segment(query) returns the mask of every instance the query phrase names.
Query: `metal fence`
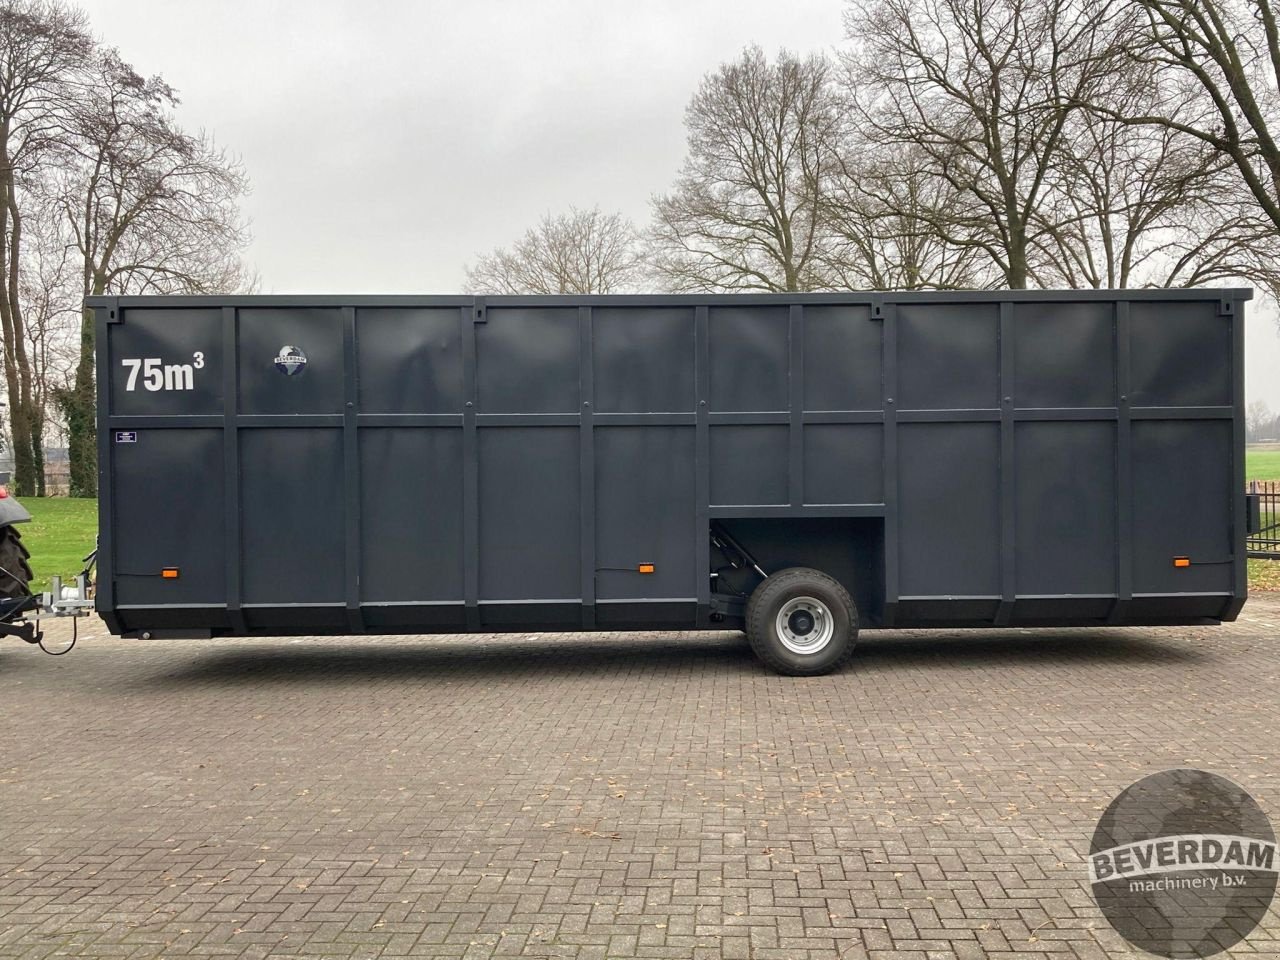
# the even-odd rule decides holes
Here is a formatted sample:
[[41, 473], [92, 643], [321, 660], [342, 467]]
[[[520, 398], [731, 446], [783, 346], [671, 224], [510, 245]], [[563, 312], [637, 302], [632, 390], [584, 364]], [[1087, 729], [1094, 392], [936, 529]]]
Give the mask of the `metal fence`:
[[1248, 485], [1249, 533], [1247, 539], [1247, 555], [1252, 558], [1280, 559], [1280, 481], [1250, 481]]

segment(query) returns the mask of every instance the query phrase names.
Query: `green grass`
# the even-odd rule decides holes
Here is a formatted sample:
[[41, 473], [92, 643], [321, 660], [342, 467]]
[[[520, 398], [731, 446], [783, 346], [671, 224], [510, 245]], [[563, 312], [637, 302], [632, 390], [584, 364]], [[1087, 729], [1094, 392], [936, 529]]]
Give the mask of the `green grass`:
[[32, 521], [18, 525], [24, 542], [31, 554], [31, 563], [36, 579], [31, 586], [33, 594], [48, 589], [50, 576], [61, 575], [68, 582], [83, 569], [82, 560], [94, 547], [97, 530], [97, 501], [92, 499], [52, 498], [25, 497], [20, 502], [32, 514]]
[[1280, 445], [1252, 445], [1247, 448], [1246, 455], [1246, 481], [1251, 480], [1280, 480]]
[[1271, 591], [1280, 590], [1280, 560], [1262, 559], [1248, 559], [1248, 584], [1250, 592]]
[[[1250, 444], [1246, 450], [1246, 480], [1269, 481], [1280, 481], [1280, 445], [1272, 444]], [[1248, 574], [1249, 590], [1255, 592], [1280, 590], [1280, 560], [1262, 559], [1249, 559], [1248, 564]], [[1270, 524], [1275, 519], [1268, 515], [1263, 518], [1264, 524]]]

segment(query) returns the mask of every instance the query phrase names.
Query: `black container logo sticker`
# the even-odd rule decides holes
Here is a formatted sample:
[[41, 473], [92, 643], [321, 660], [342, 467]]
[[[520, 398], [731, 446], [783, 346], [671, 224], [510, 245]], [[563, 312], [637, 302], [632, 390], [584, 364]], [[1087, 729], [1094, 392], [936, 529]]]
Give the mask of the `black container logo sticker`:
[[1269, 820], [1251, 795], [1230, 780], [1196, 769], [1174, 769], [1151, 775], [1130, 786], [1112, 801], [1099, 822], [1090, 847], [1089, 878], [1096, 901], [1111, 925], [1133, 946], [1166, 958], [1204, 958], [1220, 953], [1247, 937], [1265, 916], [1277, 886], [1276, 838]]
[[286, 345], [281, 347], [274, 361], [276, 368], [285, 375], [292, 376], [299, 374], [306, 368], [307, 358], [301, 348], [291, 345]]

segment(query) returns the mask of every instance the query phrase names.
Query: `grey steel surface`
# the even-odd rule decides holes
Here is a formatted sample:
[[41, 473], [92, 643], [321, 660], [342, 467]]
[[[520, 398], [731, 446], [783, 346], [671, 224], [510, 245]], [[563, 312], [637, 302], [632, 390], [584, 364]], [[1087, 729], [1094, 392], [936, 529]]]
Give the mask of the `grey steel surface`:
[[0, 528], [17, 523], [27, 522], [31, 520], [31, 515], [24, 506], [11, 495], [0, 498]]
[[[770, 570], [796, 564], [824, 569], [850, 588], [868, 625], [1163, 623], [1233, 618], [1245, 597], [1243, 438], [1243, 307], [1250, 290], [1213, 290], [578, 297], [91, 297], [98, 330], [101, 532], [98, 607], [114, 631], [208, 630], [214, 633], [367, 632], [720, 626], [737, 624], [755, 574], [725, 569], [708, 534], [718, 524]], [[308, 362], [291, 376], [274, 363], [283, 346], [301, 348]]]

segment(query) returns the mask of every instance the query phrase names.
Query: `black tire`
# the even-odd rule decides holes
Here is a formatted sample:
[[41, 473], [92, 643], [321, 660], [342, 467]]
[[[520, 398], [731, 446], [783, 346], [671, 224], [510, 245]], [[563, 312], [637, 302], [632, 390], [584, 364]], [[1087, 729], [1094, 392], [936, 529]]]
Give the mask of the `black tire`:
[[20, 532], [12, 525], [0, 529], [0, 597], [9, 598], [25, 597], [30, 595], [29, 585], [34, 576], [28, 560], [30, 554], [22, 542]]
[[[821, 571], [807, 568], [789, 568], [764, 580], [750, 596], [746, 610], [746, 635], [756, 656], [776, 672], [791, 676], [811, 676], [829, 673], [842, 667], [852, 657], [859, 626], [857, 609], [847, 590], [837, 581]], [[807, 652], [790, 648], [778, 630], [778, 617], [787, 605], [806, 598], [814, 600], [830, 615], [831, 636], [820, 648]]]

